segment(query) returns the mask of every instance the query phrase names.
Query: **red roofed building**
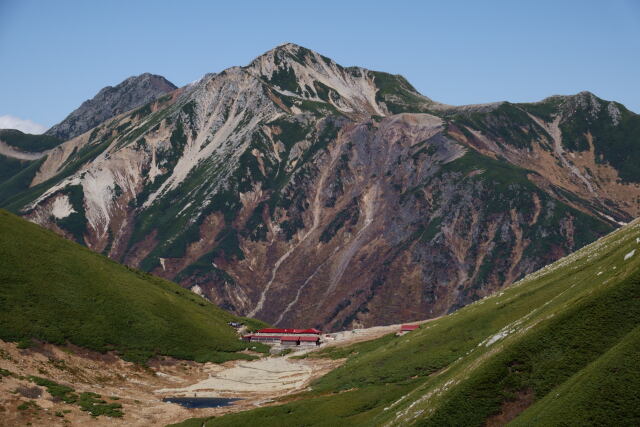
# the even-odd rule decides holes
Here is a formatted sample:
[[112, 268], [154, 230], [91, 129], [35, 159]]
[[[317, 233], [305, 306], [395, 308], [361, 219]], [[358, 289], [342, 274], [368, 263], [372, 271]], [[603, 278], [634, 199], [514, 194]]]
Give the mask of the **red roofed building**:
[[282, 345], [286, 346], [299, 345], [303, 343], [307, 345], [311, 344], [316, 345], [320, 345], [320, 337], [321, 331], [315, 328], [305, 329], [270, 328], [263, 328], [251, 334], [243, 336], [242, 339], [246, 341], [263, 342], [278, 342]]
[[257, 331], [256, 334], [273, 334], [296, 335], [301, 335], [305, 334], [306, 335], [313, 334], [317, 335], [321, 334], [321, 331], [313, 328], [307, 329], [297, 329], [275, 328], [265, 328]]
[[319, 346], [320, 344], [320, 337], [315, 336], [317, 337], [305, 336], [307, 337], [299, 337], [300, 345], [312, 345]]
[[403, 335], [419, 328], [419, 325], [415, 325], [406, 324], [402, 325], [398, 334], [399, 335]]
[[283, 346], [295, 346], [300, 345], [300, 338], [296, 336], [281, 336], [280, 339], [280, 344]]
[[247, 336], [243, 337], [243, 339], [248, 338], [249, 341], [266, 342], [276, 342], [280, 341], [281, 336], [277, 335], [259, 335], [254, 334]]

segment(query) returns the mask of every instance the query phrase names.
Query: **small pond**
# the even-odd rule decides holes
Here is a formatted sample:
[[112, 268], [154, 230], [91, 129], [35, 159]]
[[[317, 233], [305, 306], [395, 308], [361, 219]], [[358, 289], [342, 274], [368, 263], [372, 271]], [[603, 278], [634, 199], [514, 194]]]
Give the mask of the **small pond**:
[[164, 402], [175, 403], [189, 409], [222, 407], [227, 406], [236, 401], [241, 400], [241, 399], [236, 398], [206, 397], [170, 397], [161, 399]]

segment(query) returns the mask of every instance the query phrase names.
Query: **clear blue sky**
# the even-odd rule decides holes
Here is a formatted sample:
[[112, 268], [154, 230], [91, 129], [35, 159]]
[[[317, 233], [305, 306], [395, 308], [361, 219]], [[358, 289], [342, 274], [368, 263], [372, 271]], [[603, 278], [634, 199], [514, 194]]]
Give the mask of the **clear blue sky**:
[[355, 65], [404, 75], [422, 94], [451, 105], [507, 100], [518, 102], [539, 100], [551, 94], [569, 94], [588, 89], [603, 98], [619, 101], [640, 113], [640, 0], [524, 1], [255, 1], [90, 1], [0, 0], [0, 115], [11, 115], [49, 126], [57, 122], [104, 86], [117, 84], [126, 77], [148, 71], [163, 75], [178, 86], [191, 82], [207, 72], [215, 72], [234, 65], [244, 65], [266, 50], [288, 41], [316, 50], [344, 65]]

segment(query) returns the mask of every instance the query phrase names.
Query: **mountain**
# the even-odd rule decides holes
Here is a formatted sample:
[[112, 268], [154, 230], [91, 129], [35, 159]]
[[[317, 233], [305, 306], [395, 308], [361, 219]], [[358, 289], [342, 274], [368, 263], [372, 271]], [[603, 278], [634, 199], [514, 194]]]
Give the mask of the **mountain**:
[[640, 222], [636, 220], [602, 239], [540, 270], [498, 293], [478, 301], [454, 313], [421, 325], [419, 329], [399, 338], [393, 335], [347, 347], [328, 347], [312, 357], [348, 358], [343, 365], [311, 384], [309, 390], [289, 398], [286, 403], [215, 418], [187, 420], [182, 426], [230, 426], [254, 424], [263, 426], [296, 425], [407, 426], [480, 425], [638, 425], [640, 421], [640, 401], [635, 391], [640, 385]]
[[93, 98], [84, 102], [61, 122], [55, 125], [45, 132], [46, 135], [54, 136], [63, 140], [69, 140], [86, 132], [101, 123], [120, 114], [136, 108], [175, 90], [176, 86], [161, 76], [145, 73], [140, 75], [130, 77], [114, 87], [108, 86], [99, 91]]
[[640, 176], [634, 166], [640, 139], [639, 117], [618, 103], [602, 100], [589, 93], [554, 97], [532, 104], [497, 103], [456, 107], [438, 103], [418, 93], [403, 77], [356, 67], [344, 67], [315, 52], [287, 43], [261, 55], [245, 67], [233, 67], [200, 80], [102, 124], [52, 150], [38, 167], [19, 174], [29, 188], [0, 199], [1, 205], [117, 261], [175, 281], [236, 314], [253, 316], [279, 326], [303, 325], [335, 330], [441, 316], [479, 299], [599, 238], [640, 214]]
[[[0, 129], [0, 200], [3, 200], [29, 188], [30, 180], [30, 172], [23, 173], [24, 170], [29, 169], [35, 173], [49, 150], [64, 142], [54, 136], [27, 134], [15, 129]], [[21, 177], [27, 177], [22, 180]]]
[[230, 321], [242, 321], [255, 327], [262, 323], [247, 319], [240, 319], [225, 312], [209, 302], [175, 284], [120, 265], [107, 258], [4, 211], [0, 212], [0, 340], [28, 343], [34, 339], [56, 344], [73, 344], [99, 352], [115, 351], [128, 360], [143, 362], [152, 356], [165, 355], [183, 359], [221, 362], [231, 359], [250, 358], [245, 354], [237, 353], [245, 349], [235, 330], [226, 324]]
[[[16, 151], [20, 151], [24, 153], [42, 153], [55, 147], [64, 141], [56, 137], [47, 135], [42, 135], [28, 134], [15, 129], [0, 129], [0, 147], [4, 147], [9, 146]], [[1, 150], [0, 154], [4, 154]]]

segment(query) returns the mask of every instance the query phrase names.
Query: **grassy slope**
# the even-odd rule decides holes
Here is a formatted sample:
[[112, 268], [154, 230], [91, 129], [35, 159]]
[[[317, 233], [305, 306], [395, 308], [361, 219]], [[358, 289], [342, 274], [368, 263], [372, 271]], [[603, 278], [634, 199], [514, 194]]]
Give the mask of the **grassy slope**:
[[[481, 300], [450, 315], [433, 321], [402, 338], [386, 337], [345, 350], [325, 352], [327, 357], [349, 356], [345, 365], [320, 379], [295, 402], [207, 420], [206, 426], [241, 425], [250, 422], [266, 426], [288, 423], [306, 425], [411, 425], [481, 425], [510, 406], [517, 406], [522, 396], [528, 396], [532, 404], [514, 423], [548, 425], [577, 425], [607, 420], [608, 424], [638, 424], [638, 400], [632, 390], [637, 390], [640, 368], [637, 346], [640, 320], [640, 245], [635, 239], [640, 236], [640, 222], [635, 222], [532, 275], [497, 295]], [[636, 253], [628, 259], [623, 258], [634, 249]]]
[[[515, 420], [514, 425], [549, 425], [568, 424], [565, 414], [572, 414], [570, 422], [576, 425], [610, 425], [615, 418], [617, 425], [640, 425], [640, 369], [636, 368], [640, 361], [640, 326], [631, 331], [617, 344], [601, 357], [551, 392], [543, 399], [525, 412]], [[614, 419], [610, 414], [616, 414]], [[631, 366], [634, 362], [636, 367]]]
[[28, 166], [31, 162], [0, 155], [0, 185], [13, 177]]
[[[170, 282], [120, 265], [77, 244], [59, 237], [53, 233], [4, 211], [0, 211], [0, 338], [11, 341], [27, 340], [32, 338], [60, 344], [67, 342], [98, 351], [116, 350], [129, 360], [142, 361], [153, 355], [167, 355], [185, 359], [220, 361], [249, 357], [235, 352], [246, 348], [226, 322], [238, 319], [198, 296]], [[251, 326], [261, 326], [260, 322], [244, 319]]]
[[[33, 176], [43, 161], [37, 160], [22, 160], [0, 155], [0, 205], [5, 201], [17, 194], [28, 189]], [[36, 135], [26, 134], [14, 129], [0, 129], [0, 141], [1, 141], [22, 151], [31, 152], [40, 152], [54, 147], [63, 142], [57, 138], [45, 135]]]
[[57, 137], [46, 135], [24, 133], [18, 130], [12, 129], [0, 129], [0, 140], [23, 151], [30, 152], [40, 152], [51, 149], [61, 144], [63, 141]]

